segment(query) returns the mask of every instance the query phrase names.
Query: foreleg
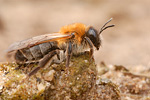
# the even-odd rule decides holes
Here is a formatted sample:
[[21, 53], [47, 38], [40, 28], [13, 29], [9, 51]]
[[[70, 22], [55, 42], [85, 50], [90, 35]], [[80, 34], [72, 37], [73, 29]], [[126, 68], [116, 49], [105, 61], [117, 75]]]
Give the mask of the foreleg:
[[93, 44], [91, 40], [87, 37], [85, 37], [85, 39], [87, 42], [90, 48], [90, 59], [94, 58], [93, 57], [94, 49], [93, 48]]

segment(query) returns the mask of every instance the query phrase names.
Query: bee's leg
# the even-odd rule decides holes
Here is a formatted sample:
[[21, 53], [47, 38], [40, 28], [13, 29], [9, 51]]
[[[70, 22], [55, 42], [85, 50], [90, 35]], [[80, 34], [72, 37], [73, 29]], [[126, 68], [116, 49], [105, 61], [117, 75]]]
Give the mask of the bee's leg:
[[[24, 63], [21, 63], [23, 64], [17, 63], [19, 65], [13, 70], [19, 70], [22, 66], [25, 67], [28, 65]], [[11, 72], [8, 71], [4, 73], [6, 74], [4, 75], [6, 75]]]
[[66, 67], [69, 67], [69, 63], [71, 58], [72, 52], [72, 45], [71, 41], [69, 41], [67, 46], [66, 53]]
[[65, 54], [63, 50], [60, 50], [59, 54], [57, 54], [57, 59], [54, 59], [53, 63], [58, 64], [59, 64], [65, 60]]
[[91, 40], [87, 37], [85, 37], [85, 39], [90, 47], [90, 57], [91, 55], [90, 60], [93, 58], [94, 49], [93, 51], [93, 44]]
[[41, 68], [45, 67], [45, 66], [53, 61], [53, 57], [59, 53], [59, 51], [57, 50], [53, 50], [55, 51], [50, 52], [46, 55], [45, 55], [41, 61], [39, 62], [38, 66], [31, 71], [28, 75], [27, 78], [28, 78], [33, 75]]
[[23, 67], [27, 67], [32, 64], [37, 64], [39, 62], [30, 62], [26, 63], [21, 63], [23, 64], [17, 63], [18, 64], [18, 68], [17, 66], [14, 70], [17, 70], [21, 68], [21, 67], [25, 68]]
[[23, 67], [27, 65], [24, 64], [18, 64], [18, 66], [13, 70], [17, 70], [20, 69], [23, 65]]
[[[69, 67], [69, 63], [71, 58], [72, 52], [72, 45], [71, 41], [69, 41], [67, 46], [66, 53], [66, 67]], [[70, 38], [74, 38], [75, 37], [75, 33], [70, 34], [73, 36]]]

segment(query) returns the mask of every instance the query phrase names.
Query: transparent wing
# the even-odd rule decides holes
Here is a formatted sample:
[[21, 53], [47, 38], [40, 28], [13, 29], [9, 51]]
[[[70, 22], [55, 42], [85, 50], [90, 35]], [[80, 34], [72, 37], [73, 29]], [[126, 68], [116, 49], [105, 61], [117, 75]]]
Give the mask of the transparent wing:
[[22, 41], [16, 42], [9, 46], [9, 48], [7, 50], [8, 53], [13, 51], [25, 48], [27, 48], [40, 44], [48, 42], [60, 40], [64, 39], [68, 39], [71, 38], [72, 35], [70, 34], [54, 33], [50, 33], [52, 34], [46, 34], [33, 37]]

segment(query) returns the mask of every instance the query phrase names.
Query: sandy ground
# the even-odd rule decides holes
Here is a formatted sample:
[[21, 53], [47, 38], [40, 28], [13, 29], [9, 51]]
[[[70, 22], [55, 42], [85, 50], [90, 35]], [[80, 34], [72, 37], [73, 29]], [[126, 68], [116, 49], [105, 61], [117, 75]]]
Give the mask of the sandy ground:
[[108, 64], [113, 64], [129, 66], [138, 65], [142, 65], [150, 67], [150, 32], [149, 28], [150, 24], [150, 0], [121, 0], [123, 1], [117, 0], [18, 0], [0, 0], [0, 57], [0, 61], [6, 61], [4, 58], [5, 51], [11, 43], [25, 39], [31, 37], [42, 34], [55, 32], [59, 31], [60, 27], [67, 24], [78, 22], [84, 23], [84, 24], [93, 26], [99, 30], [102, 25], [110, 18], [113, 17], [112, 23], [116, 25], [116, 27], [103, 32], [103, 44], [101, 50], [94, 53], [97, 64], [98, 62], [103, 61]]

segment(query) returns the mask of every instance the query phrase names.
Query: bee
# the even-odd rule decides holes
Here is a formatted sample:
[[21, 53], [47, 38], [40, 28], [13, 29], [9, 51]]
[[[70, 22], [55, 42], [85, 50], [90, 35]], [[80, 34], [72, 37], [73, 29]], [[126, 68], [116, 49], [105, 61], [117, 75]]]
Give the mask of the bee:
[[[65, 58], [66, 60], [66, 67], [69, 67], [69, 64], [72, 54], [77, 54], [83, 52], [87, 49], [90, 49], [90, 56], [93, 57], [94, 50], [94, 46], [98, 51], [100, 49], [101, 43], [100, 34], [106, 29], [110, 27], [114, 27], [114, 25], [105, 26], [112, 20], [112, 18], [106, 22], [102, 27], [99, 33], [94, 27], [90, 26], [87, 26], [81, 23], [76, 23], [68, 25], [61, 27], [60, 31], [56, 33], [46, 34], [38, 36], [32, 37], [32, 38], [17, 42], [16, 42], [11, 45], [10, 46], [7, 51], [7, 55], [11, 55], [12, 51], [14, 53], [13, 58], [15, 59], [16, 63], [20, 64], [34, 62], [38, 61], [39, 63], [37, 67], [30, 72], [29, 71], [28, 77], [29, 77], [34, 74], [41, 68], [45, 67], [47, 63], [52, 63], [55, 55], [57, 57], [57, 61], [62, 62]], [[65, 55], [64, 58], [60, 57], [61, 55], [60, 51], [61, 52], [62, 50]]]

